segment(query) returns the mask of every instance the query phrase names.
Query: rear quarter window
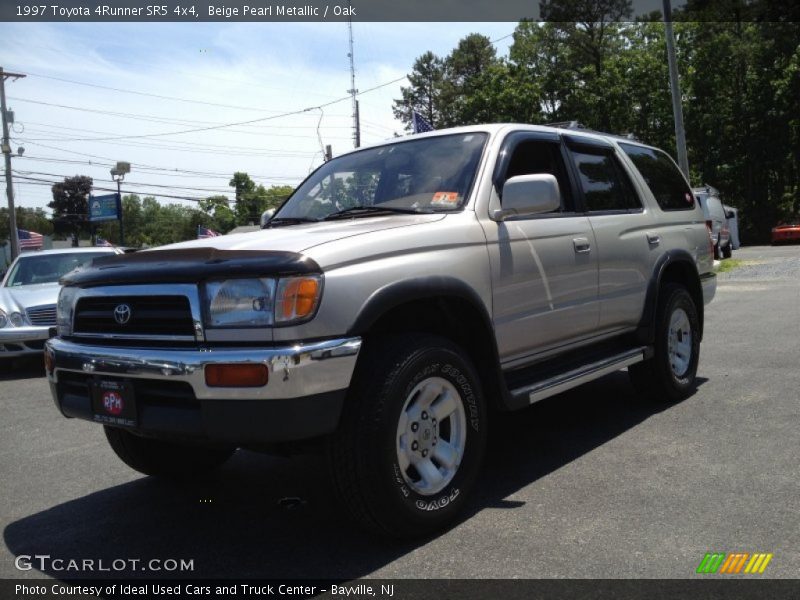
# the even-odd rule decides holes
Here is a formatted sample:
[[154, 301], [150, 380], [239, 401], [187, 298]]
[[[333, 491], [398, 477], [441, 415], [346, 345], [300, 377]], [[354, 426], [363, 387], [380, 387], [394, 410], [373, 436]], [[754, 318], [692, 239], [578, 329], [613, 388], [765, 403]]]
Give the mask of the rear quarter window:
[[629, 157], [644, 179], [661, 209], [669, 211], [678, 210], [692, 210], [695, 205], [694, 197], [682, 174], [670, 157], [664, 152], [651, 148], [623, 143], [619, 145], [625, 153]]

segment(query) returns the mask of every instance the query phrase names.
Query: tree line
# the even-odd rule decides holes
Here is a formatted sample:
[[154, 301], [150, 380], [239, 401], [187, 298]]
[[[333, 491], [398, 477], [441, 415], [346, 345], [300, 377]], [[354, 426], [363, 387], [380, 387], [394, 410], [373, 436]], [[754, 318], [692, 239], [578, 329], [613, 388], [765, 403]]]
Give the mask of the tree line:
[[[161, 204], [152, 196], [141, 197], [136, 194], [122, 195], [122, 213], [126, 246], [156, 246], [196, 238], [199, 226], [224, 234], [241, 225], [259, 224], [261, 215], [265, 210], [279, 206], [293, 191], [293, 186], [272, 186], [268, 188], [254, 182], [245, 172], [235, 172], [229, 183], [236, 195], [232, 204], [225, 195], [212, 196], [198, 202], [196, 207], [175, 203]], [[93, 234], [115, 244], [119, 243], [119, 223], [115, 220], [92, 225], [88, 220], [88, 202], [93, 183], [92, 177], [76, 175], [52, 186], [53, 199], [48, 205], [53, 211], [52, 222], [41, 209], [17, 209], [18, 227], [46, 234], [54, 233], [64, 237], [73, 236], [86, 238]], [[0, 239], [5, 239], [4, 232], [0, 230]]]
[[[590, 129], [632, 135], [642, 141], [665, 149], [675, 156], [675, 142], [664, 30], [660, 12], [633, 21], [630, 0], [606, 0], [590, 3], [551, 0], [540, 3], [541, 21], [521, 21], [515, 29], [508, 57], [499, 57], [489, 38], [476, 32], [462, 39], [447, 57], [440, 57], [429, 51], [416, 58], [400, 98], [394, 102], [394, 114], [410, 128], [412, 111], [417, 111], [436, 128], [492, 122], [516, 122], [542, 124], [576, 120]], [[690, 0], [681, 11], [675, 11], [673, 17], [692, 185], [710, 184], [719, 189], [725, 202], [740, 209], [740, 226], [745, 242], [767, 242], [770, 228], [777, 222], [800, 217], [800, 18], [785, 13], [799, 10], [767, 0], [728, 1], [726, 14], [715, 12], [714, 3]]]

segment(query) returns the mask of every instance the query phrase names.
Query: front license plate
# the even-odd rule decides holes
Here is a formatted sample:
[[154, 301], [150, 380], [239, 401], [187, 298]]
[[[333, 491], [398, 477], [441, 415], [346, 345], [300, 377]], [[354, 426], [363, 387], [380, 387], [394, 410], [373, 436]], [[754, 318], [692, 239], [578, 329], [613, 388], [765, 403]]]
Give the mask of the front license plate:
[[133, 387], [130, 381], [120, 380], [95, 379], [91, 381], [90, 386], [94, 421], [111, 425], [135, 427], [137, 423], [137, 414]]

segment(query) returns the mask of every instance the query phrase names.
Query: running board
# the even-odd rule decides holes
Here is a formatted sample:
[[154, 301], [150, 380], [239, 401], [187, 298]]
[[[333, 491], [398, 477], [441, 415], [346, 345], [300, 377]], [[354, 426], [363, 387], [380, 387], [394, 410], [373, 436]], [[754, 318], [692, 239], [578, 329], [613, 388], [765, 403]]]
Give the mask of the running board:
[[610, 356], [595, 361], [552, 376], [534, 383], [510, 390], [510, 395], [518, 406], [526, 402], [531, 404], [588, 382], [628, 366], [642, 361], [652, 355], [652, 349], [647, 346], [641, 346]]

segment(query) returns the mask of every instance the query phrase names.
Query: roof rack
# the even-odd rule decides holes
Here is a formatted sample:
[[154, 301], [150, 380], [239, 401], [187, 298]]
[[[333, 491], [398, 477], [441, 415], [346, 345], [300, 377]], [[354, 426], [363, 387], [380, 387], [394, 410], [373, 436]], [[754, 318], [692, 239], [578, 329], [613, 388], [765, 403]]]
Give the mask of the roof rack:
[[566, 121], [546, 123], [543, 125], [550, 127], [583, 131], [590, 133], [595, 133], [620, 139], [624, 139], [634, 141], [640, 141], [634, 135], [633, 133], [615, 134], [594, 130], [587, 127], [578, 121], [574, 120]]

